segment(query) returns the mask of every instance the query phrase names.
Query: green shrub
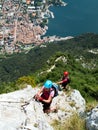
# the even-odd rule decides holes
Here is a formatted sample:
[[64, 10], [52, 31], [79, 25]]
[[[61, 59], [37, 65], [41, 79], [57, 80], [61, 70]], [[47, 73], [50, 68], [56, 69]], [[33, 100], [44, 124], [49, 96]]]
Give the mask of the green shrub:
[[16, 82], [16, 84], [20, 84], [18, 85], [24, 84], [28, 84], [32, 86], [33, 87], [37, 86], [36, 85], [35, 80], [35, 78], [31, 76], [22, 76], [24, 77], [20, 77]]

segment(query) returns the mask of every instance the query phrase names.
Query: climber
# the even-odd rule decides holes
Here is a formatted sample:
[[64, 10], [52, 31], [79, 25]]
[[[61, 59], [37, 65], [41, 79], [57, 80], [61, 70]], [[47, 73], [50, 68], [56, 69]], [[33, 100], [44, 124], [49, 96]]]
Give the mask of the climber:
[[70, 83], [69, 72], [65, 71], [63, 74], [63, 76], [61, 80], [62, 81], [60, 81], [56, 83], [61, 85], [61, 89], [63, 89], [67, 90], [67, 84], [69, 84]]
[[53, 82], [51, 80], [47, 80], [38, 92], [34, 97], [36, 101], [40, 101], [43, 105], [43, 111], [46, 113], [48, 113], [52, 111], [55, 111], [56, 110], [55, 106], [54, 108], [50, 108], [50, 106], [52, 102], [52, 100], [55, 96], [56, 95], [58, 94], [55, 94], [56, 92], [54, 88], [53, 87]]

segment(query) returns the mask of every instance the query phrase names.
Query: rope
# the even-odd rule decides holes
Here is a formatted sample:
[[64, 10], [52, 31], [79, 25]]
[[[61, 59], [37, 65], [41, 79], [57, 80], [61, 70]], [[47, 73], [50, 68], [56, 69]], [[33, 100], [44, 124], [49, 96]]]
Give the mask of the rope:
[[25, 102], [13, 101], [0, 101], [0, 103], [4, 103], [2, 102], [7, 103], [25, 103]]

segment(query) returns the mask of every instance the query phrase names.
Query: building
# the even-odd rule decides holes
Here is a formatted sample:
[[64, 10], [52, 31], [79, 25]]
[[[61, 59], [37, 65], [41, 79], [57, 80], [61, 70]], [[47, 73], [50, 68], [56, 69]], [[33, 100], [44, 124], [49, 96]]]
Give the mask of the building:
[[31, 0], [26, 0], [27, 5], [28, 4], [31, 4]]

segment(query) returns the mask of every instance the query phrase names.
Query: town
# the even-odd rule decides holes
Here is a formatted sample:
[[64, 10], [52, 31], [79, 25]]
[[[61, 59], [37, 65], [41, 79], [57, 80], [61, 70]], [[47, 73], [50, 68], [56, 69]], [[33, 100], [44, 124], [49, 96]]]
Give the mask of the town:
[[[49, 7], [54, 4], [65, 6], [67, 4], [59, 0], [48, 0], [50, 1], [44, 0], [1, 0], [0, 3], [0, 54], [8, 53], [11, 54], [14, 52], [22, 52], [23, 50], [27, 50], [37, 45], [39, 45], [46, 42], [53, 41], [55, 40], [56, 36], [50, 37], [44, 37], [44, 35], [46, 32], [48, 28], [47, 23], [48, 25], [48, 18], [51, 17], [53, 18], [54, 16], [52, 12], [50, 10], [49, 12]], [[56, 38], [59, 40], [59, 37]]]

